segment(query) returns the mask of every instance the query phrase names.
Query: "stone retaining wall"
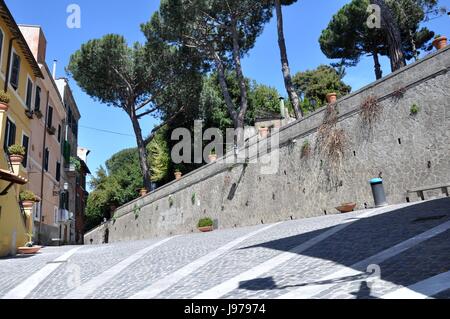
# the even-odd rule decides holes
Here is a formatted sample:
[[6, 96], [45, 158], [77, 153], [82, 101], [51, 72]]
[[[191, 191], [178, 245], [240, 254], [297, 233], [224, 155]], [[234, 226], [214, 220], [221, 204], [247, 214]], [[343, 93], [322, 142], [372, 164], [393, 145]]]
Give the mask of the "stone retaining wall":
[[[108, 242], [114, 242], [166, 236], [194, 232], [199, 219], [206, 216], [214, 218], [216, 228], [229, 228], [337, 213], [335, 207], [344, 202], [356, 202], [359, 208], [372, 207], [373, 203], [369, 180], [380, 175], [384, 180], [387, 198], [390, 204], [419, 200], [406, 190], [430, 185], [450, 183], [450, 53], [450, 48], [447, 47], [339, 100], [337, 105], [338, 121], [336, 127], [344, 130], [347, 141], [345, 145], [345, 155], [338, 168], [330, 171], [330, 160], [317, 151], [317, 130], [323, 124], [326, 108], [322, 108], [305, 118], [283, 127], [275, 136], [279, 137], [280, 147], [270, 151], [279, 153], [279, 168], [275, 174], [261, 174], [261, 168], [267, 164], [257, 163], [225, 164], [224, 160], [232, 158], [235, 154], [228, 154], [226, 158], [206, 166], [183, 177], [181, 181], [170, 183], [143, 198], [134, 201], [118, 209], [115, 219], [85, 235], [85, 244], [103, 242], [105, 229], [109, 231]], [[382, 109], [376, 113], [378, 117], [370, 128], [362, 119], [360, 106], [369, 96], [376, 96]], [[247, 152], [254, 155], [257, 147], [266, 144], [267, 140], [259, 141], [256, 136], [248, 142]], [[302, 150], [306, 140], [311, 146], [310, 156], [304, 156]], [[416, 115], [411, 114], [411, 108], [415, 104], [420, 110]]]

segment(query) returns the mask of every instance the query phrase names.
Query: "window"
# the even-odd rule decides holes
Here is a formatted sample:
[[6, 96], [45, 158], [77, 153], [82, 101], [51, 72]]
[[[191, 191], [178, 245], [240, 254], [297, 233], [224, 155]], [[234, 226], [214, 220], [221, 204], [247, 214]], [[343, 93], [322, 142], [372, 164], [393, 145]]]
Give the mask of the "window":
[[57, 134], [58, 138], [58, 142], [61, 143], [61, 139], [62, 129], [61, 125], [58, 125], [58, 136]]
[[41, 98], [41, 89], [38, 85], [36, 88], [35, 100], [35, 104], [34, 107], [35, 111], [39, 111], [40, 110]]
[[44, 160], [44, 168], [46, 172], [48, 172], [49, 164], [49, 149], [47, 148], [45, 149]]
[[8, 147], [15, 144], [16, 126], [8, 117], [7, 119], [5, 129], [4, 149], [6, 153], [8, 151]]
[[58, 162], [56, 164], [56, 179], [59, 183], [60, 180], [61, 174], [61, 164], [62, 163]]
[[37, 204], [39, 205], [34, 205], [34, 219], [35, 221], [39, 221], [40, 219], [40, 215], [41, 217], [40, 211], [41, 205]]
[[10, 83], [12, 87], [13, 87], [16, 91], [19, 85], [20, 66], [21, 60], [20, 62], [20, 57], [15, 53], [13, 53], [12, 56], [11, 68]]
[[50, 105], [48, 109], [47, 123], [47, 127], [50, 128], [52, 127], [53, 113], [53, 109]]
[[25, 103], [29, 110], [31, 110], [32, 102], [33, 84], [33, 82], [29, 79], [27, 79], [27, 86], [26, 99], [26, 103]]
[[28, 156], [29, 144], [29, 137], [25, 135], [23, 135], [22, 138], [22, 145], [25, 149], [25, 155], [22, 164], [25, 167], [27, 167]]

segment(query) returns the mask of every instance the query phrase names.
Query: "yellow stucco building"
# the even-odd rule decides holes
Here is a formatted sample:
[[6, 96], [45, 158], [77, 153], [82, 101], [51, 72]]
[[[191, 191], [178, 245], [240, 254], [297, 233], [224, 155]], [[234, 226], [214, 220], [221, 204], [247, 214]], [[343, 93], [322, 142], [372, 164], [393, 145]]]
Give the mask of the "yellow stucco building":
[[34, 104], [36, 96], [35, 87], [36, 79], [43, 77], [39, 66], [4, 1], [0, 0], [0, 90], [9, 93], [10, 101], [6, 107], [0, 107], [0, 237], [0, 257], [15, 254], [17, 247], [23, 246], [29, 239], [27, 235], [32, 232], [33, 217], [28, 215], [26, 210], [21, 209], [19, 198], [20, 191], [27, 189], [28, 173], [23, 165], [14, 168], [10, 164], [7, 150], [10, 145], [19, 144], [26, 148], [25, 163], [29, 152], [29, 143], [31, 136], [31, 120], [28, 112]]

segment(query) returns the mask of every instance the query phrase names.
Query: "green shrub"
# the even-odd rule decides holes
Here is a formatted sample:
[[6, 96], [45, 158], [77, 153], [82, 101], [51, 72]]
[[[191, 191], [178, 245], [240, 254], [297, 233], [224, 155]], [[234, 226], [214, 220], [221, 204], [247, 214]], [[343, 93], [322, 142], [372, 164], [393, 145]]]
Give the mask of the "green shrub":
[[26, 190], [20, 193], [19, 197], [22, 202], [25, 201], [36, 201], [36, 196], [32, 191]]
[[415, 115], [419, 113], [418, 112], [420, 111], [420, 108], [416, 105], [418, 104], [413, 104], [411, 107], [410, 111], [411, 115]]
[[76, 157], [70, 157], [70, 163], [72, 166], [73, 164], [75, 168], [78, 172], [81, 168], [81, 164], [80, 160]]
[[14, 144], [14, 145], [9, 146], [8, 150], [9, 154], [14, 155], [16, 155], [25, 156], [26, 152], [25, 147], [21, 146], [23, 145]]
[[0, 90], [0, 102], [6, 104], [8, 104], [10, 101], [10, 97], [9, 93], [6, 92], [2, 90]]
[[206, 227], [213, 226], [214, 223], [212, 219], [208, 217], [208, 218], [199, 219], [201, 220], [198, 223], [198, 227]]

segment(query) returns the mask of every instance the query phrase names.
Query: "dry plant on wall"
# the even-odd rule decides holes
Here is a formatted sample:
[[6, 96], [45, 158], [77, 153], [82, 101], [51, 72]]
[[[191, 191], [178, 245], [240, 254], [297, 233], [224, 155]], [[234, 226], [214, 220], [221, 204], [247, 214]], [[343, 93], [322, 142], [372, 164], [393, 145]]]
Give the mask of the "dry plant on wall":
[[391, 96], [392, 94], [393, 99], [397, 102], [404, 97], [404, 95], [406, 92], [406, 88], [404, 87], [398, 87], [392, 92]]
[[379, 119], [383, 110], [383, 109], [381, 105], [377, 96], [373, 95], [368, 95], [363, 101], [360, 106], [360, 110], [361, 110], [360, 114], [362, 121], [365, 127], [372, 128], [374, 123]]
[[316, 146], [320, 154], [325, 157], [327, 167], [332, 175], [337, 175], [344, 157], [347, 140], [345, 131], [336, 127], [337, 121], [337, 111], [335, 105], [328, 105], [324, 117], [323, 123], [318, 129]]

